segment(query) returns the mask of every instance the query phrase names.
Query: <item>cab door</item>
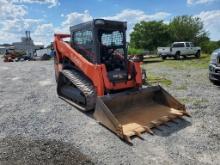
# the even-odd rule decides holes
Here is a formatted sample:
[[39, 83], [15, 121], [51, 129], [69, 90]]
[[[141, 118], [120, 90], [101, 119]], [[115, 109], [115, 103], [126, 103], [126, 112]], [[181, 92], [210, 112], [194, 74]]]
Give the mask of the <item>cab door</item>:
[[178, 44], [179, 46], [179, 50], [181, 53], [181, 55], [184, 55], [188, 54], [188, 49], [186, 47], [186, 43], [183, 42]]
[[189, 53], [194, 54], [197, 52], [197, 51], [193, 43], [191, 42], [190, 41], [190, 46], [191, 50], [190, 48], [191, 52]]
[[192, 54], [192, 51], [194, 50], [192, 50], [189, 42], [186, 42], [185, 45], [186, 46], [185, 49], [185, 54], [188, 54], [186, 55]]

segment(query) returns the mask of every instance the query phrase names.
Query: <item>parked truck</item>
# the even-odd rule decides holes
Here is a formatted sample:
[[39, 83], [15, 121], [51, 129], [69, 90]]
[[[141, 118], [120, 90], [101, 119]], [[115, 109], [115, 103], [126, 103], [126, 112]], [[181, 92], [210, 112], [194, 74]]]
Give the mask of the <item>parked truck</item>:
[[188, 56], [192, 56], [193, 54], [196, 58], [200, 58], [201, 52], [201, 48], [199, 47], [195, 47], [193, 43], [191, 42], [175, 42], [170, 46], [172, 47], [158, 47], [157, 50], [157, 54], [164, 60], [168, 57], [173, 57], [177, 60], [179, 60], [181, 56], [185, 58]]
[[220, 48], [218, 49], [217, 49], [211, 54], [211, 58], [209, 66], [209, 77], [210, 81], [217, 85], [219, 85], [220, 83]]
[[33, 57], [31, 58], [34, 60], [49, 60], [51, 57], [51, 49], [47, 48], [42, 49], [36, 50], [36, 52], [35, 52]]

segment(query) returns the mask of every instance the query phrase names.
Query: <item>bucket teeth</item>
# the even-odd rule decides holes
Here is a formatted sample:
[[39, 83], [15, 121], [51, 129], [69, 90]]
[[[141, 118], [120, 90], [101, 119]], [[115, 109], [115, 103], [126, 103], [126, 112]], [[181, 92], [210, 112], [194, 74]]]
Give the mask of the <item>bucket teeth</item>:
[[183, 116], [183, 112], [179, 112], [175, 111], [177, 112], [173, 112], [171, 113], [177, 116]]
[[183, 116], [184, 115], [188, 117], [191, 117], [191, 115], [187, 112], [183, 112]]
[[160, 125], [162, 123], [159, 121], [151, 121], [150, 123], [154, 126], [152, 127], [156, 127]]
[[174, 123], [177, 124], [179, 123], [174, 120], [180, 117], [180, 115], [176, 115], [178, 114], [174, 115], [173, 114], [169, 116], [170, 121], [169, 119], [169, 121]]
[[173, 115], [170, 115], [168, 116], [169, 120], [172, 120], [177, 118], [177, 115], [171, 114]]
[[140, 132], [136, 131], [134, 131], [135, 135], [139, 137], [141, 139], [143, 139], [143, 137], [142, 137]]
[[176, 124], [178, 124], [178, 122], [177, 122], [173, 119], [169, 121]]
[[144, 128], [146, 132], [151, 133], [149, 134], [154, 135], [154, 133], [149, 127], [145, 126], [142, 128]]
[[162, 122], [163, 123], [168, 122], [166, 121], [170, 121], [169, 120], [168, 116], [164, 116], [158, 119], [158, 120]]
[[124, 135], [124, 139], [129, 143], [132, 144], [130, 137], [126, 135]]
[[163, 125], [167, 127], [172, 127], [166, 123], [163, 123]]
[[158, 120], [162, 122], [162, 125], [164, 125], [168, 127], [171, 127], [166, 123], [171, 119], [167, 116], [164, 116], [162, 117]]

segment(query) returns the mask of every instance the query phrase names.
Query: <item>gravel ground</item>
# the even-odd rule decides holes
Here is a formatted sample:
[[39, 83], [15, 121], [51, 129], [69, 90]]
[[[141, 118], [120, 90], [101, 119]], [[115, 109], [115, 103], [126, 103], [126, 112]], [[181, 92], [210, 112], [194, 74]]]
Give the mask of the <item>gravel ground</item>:
[[137, 138], [132, 139], [133, 146], [127, 144], [112, 133], [100, 125], [88, 114], [83, 113], [59, 99], [56, 94], [56, 89], [54, 77], [53, 64], [52, 60], [45, 62], [29, 62], [7, 63], [0, 62], [0, 135], [0, 164], [88, 164], [175, 164], [220, 164], [220, 126], [220, 87], [215, 86], [210, 83], [207, 78], [207, 69], [193, 69], [175, 70], [171, 68], [158, 68], [158, 63], [147, 65], [147, 69], [156, 74], [166, 74], [168, 79], [172, 80], [172, 85], [169, 87], [165, 87], [171, 94], [186, 103], [187, 108], [193, 118], [178, 119], [177, 124], [173, 123], [167, 123], [171, 127], [162, 126], [158, 129], [154, 129], [156, 135], [152, 136], [146, 133], [143, 136], [144, 140]]

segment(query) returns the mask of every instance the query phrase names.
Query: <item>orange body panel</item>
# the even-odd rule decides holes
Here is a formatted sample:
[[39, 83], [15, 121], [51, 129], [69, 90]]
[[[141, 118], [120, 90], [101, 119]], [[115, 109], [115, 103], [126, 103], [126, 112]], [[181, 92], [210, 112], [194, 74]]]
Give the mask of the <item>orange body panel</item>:
[[139, 62], [131, 62], [129, 61], [130, 64], [134, 63], [134, 66], [136, 73], [135, 79], [129, 80], [125, 82], [123, 82], [113, 83], [109, 81], [107, 72], [106, 68], [104, 64], [94, 64], [90, 62], [77, 52], [67, 43], [62, 40], [62, 38], [66, 38], [71, 36], [70, 35], [64, 34], [55, 34], [54, 47], [56, 51], [57, 61], [55, 65], [55, 68], [57, 76], [62, 69], [62, 65], [60, 62], [64, 57], [68, 58], [71, 61], [92, 81], [94, 86], [96, 87], [98, 97], [99, 96], [103, 96], [106, 89], [107, 90], [117, 90], [131, 88], [138, 87], [142, 85], [142, 76], [140, 64]]

